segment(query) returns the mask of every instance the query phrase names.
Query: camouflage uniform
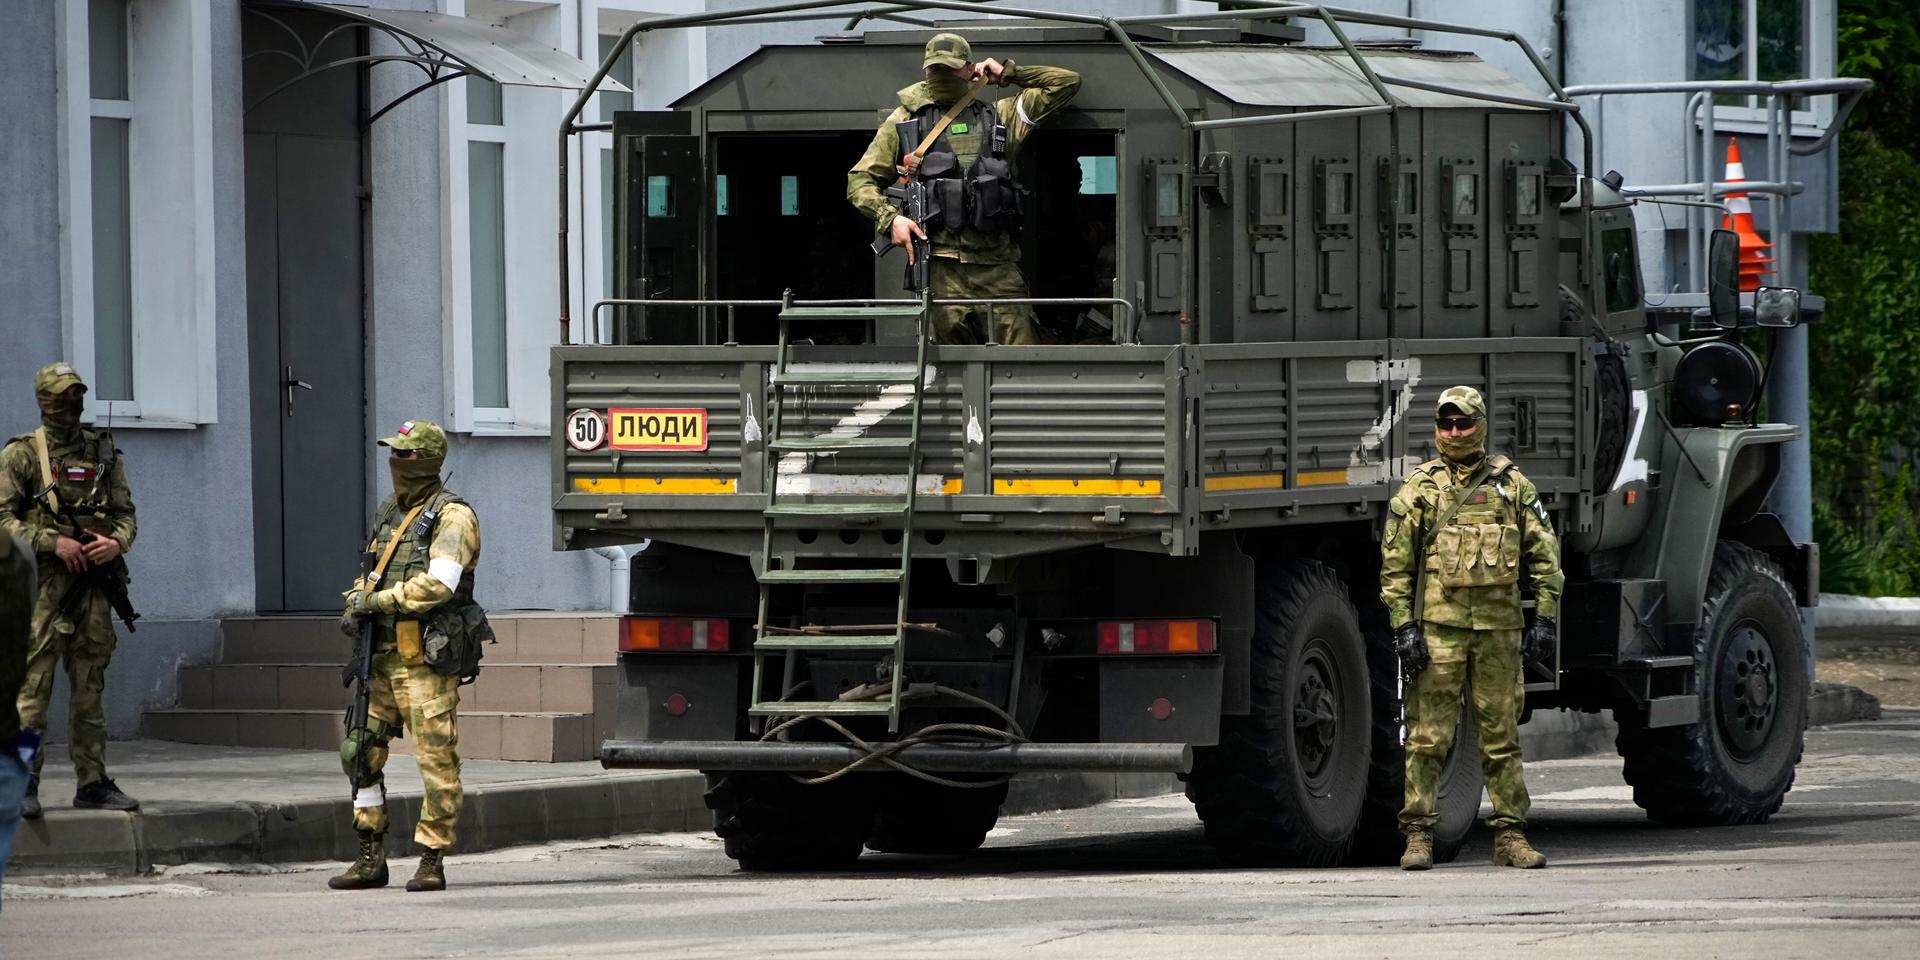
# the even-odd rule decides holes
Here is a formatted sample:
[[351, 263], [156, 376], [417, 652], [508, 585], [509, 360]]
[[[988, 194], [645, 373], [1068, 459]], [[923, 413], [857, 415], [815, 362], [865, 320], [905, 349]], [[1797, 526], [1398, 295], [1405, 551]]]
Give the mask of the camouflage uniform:
[[[1028, 298], [1030, 289], [1019, 265], [1021, 253], [1017, 238], [1010, 232], [985, 232], [969, 228], [954, 231], [938, 229], [928, 231], [933, 253], [930, 287], [934, 299]], [[902, 148], [896, 126], [929, 105], [952, 101], [937, 101], [924, 80], [897, 91], [899, 104], [879, 127], [868, 148], [848, 174], [847, 197], [852, 204], [874, 221], [877, 233], [888, 231], [899, 211], [881, 192], [897, 179]], [[1080, 75], [1057, 67], [1009, 65], [999, 84], [1021, 87], [1021, 93], [998, 100], [993, 106], [1007, 130], [1007, 152], [1010, 159], [1042, 120], [1071, 101], [1079, 89]], [[943, 343], [983, 342], [985, 307], [951, 306], [936, 308], [932, 323], [934, 339]], [[1033, 309], [1029, 304], [993, 309], [995, 341], [1007, 344], [1038, 343]], [[924, 64], [963, 62], [972, 54], [965, 40], [951, 34], [941, 34], [929, 42]], [[945, 135], [965, 171], [979, 154], [983, 130], [949, 130]]]
[[[1441, 394], [1439, 408], [1452, 407], [1480, 421], [1465, 448], [1418, 466], [1391, 501], [1382, 547], [1382, 597], [1395, 629], [1414, 621], [1414, 589], [1425, 590], [1421, 626], [1432, 663], [1413, 678], [1406, 705], [1405, 805], [1399, 817], [1404, 832], [1429, 835], [1437, 821], [1436, 798], [1439, 775], [1454, 735], [1463, 684], [1470, 679], [1487, 790], [1494, 812], [1487, 825], [1497, 830], [1523, 830], [1530, 804], [1523, 777], [1517, 726], [1524, 699], [1521, 649], [1524, 618], [1519, 587], [1522, 566], [1534, 586], [1537, 616], [1555, 618], [1563, 584], [1557, 539], [1534, 485], [1504, 457], [1492, 456], [1489, 476], [1440, 531], [1432, 528], [1479, 467], [1487, 431], [1484, 399], [1472, 388], [1454, 387]], [[1442, 437], [1443, 454], [1458, 441]]]
[[[378, 442], [396, 450], [420, 450], [420, 460], [393, 459], [396, 492], [378, 508], [369, 550], [376, 559], [385, 554], [394, 536], [401, 539], [377, 584], [358, 581], [348, 593], [349, 607], [342, 626], [353, 632], [356, 616], [371, 616], [375, 626], [366, 770], [360, 787], [355, 796], [354, 824], [363, 837], [384, 837], [389, 823], [383, 772], [390, 738], [404, 729], [414, 737], [414, 755], [423, 779], [424, 797], [414, 839], [436, 859], [454, 845], [463, 795], [459, 766], [457, 713], [460, 677], [439, 674], [426, 664], [421, 643], [424, 615], [452, 600], [471, 600], [481, 545], [477, 517], [471, 507], [439, 483], [438, 473], [446, 452], [445, 432], [432, 422], [417, 420], [404, 423], [397, 435]], [[351, 764], [355, 744], [351, 733], [342, 747], [343, 763]], [[419, 518], [401, 528], [410, 510], [423, 503]], [[354, 595], [364, 592], [364, 614], [355, 614]], [[378, 885], [385, 884], [384, 856], [380, 857]]]
[[[58, 539], [72, 534], [48, 508], [36, 432], [14, 437], [0, 452], [0, 535], [11, 535], [29, 544], [36, 554], [40, 576], [25, 672], [17, 702], [21, 727], [44, 732], [56, 667], [64, 665], [70, 681], [70, 747], [80, 791], [75, 804], [116, 809], [138, 808], [104, 776], [107, 734], [103, 702], [105, 674], [117, 644], [108, 599], [96, 589], [87, 589], [67, 611], [59, 607], [79, 576], [55, 556]], [[71, 366], [61, 361], [41, 369], [35, 379], [56, 495], [87, 531], [117, 541], [123, 551], [131, 548], [138, 528], [125, 467], [110, 434], [78, 424], [78, 394], [87, 388]], [[76, 405], [62, 417], [47, 411], [64, 396]], [[37, 816], [37, 781], [44, 754], [35, 755], [33, 813]], [[94, 803], [96, 792], [109, 802]]]

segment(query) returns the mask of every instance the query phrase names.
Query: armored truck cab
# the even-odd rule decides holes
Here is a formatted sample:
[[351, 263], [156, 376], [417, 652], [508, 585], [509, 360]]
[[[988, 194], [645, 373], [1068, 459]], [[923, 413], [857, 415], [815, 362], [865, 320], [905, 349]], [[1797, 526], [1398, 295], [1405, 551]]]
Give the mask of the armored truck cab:
[[[1079, 96], [1035, 133], [1016, 161], [1026, 194], [1023, 258], [1045, 344], [932, 344], [925, 334], [930, 299], [906, 289], [901, 255], [873, 258], [873, 225], [844, 199], [846, 178], [937, 28], [876, 29], [761, 50], [661, 112], [615, 114], [617, 295], [593, 310], [594, 341], [553, 350], [555, 548], [641, 543], [622, 642], [618, 728], [603, 763], [708, 770], [717, 829], [746, 867], [826, 866], [875, 850], [964, 853], [992, 827], [1009, 775], [1036, 770], [1179, 772], [1221, 854], [1240, 861], [1326, 864], [1398, 853], [1401, 692], [1377, 582], [1384, 505], [1411, 468], [1435, 455], [1429, 413], [1446, 386], [1471, 384], [1489, 399], [1492, 444], [1536, 482], [1564, 543], [1569, 581], [1559, 650], [1526, 669], [1529, 708], [1612, 709], [1639, 801], [1658, 819], [1746, 823], [1771, 814], [1790, 785], [1804, 723], [1809, 655], [1797, 608], [1814, 603], [1815, 554], [1761, 509], [1792, 427], [1753, 420], [1758, 381], [1717, 376], [1751, 359], [1731, 296], [1732, 259], [1718, 244], [1709, 336], [1644, 309], [1629, 201], [1560, 156], [1572, 103], [1544, 96], [1469, 54], [1398, 47], [1303, 47], [1288, 27], [1249, 21], [1133, 23], [1061, 14], [1067, 23], [942, 23], [970, 38], [976, 54], [1079, 71]], [[1442, 786], [1441, 856], [1457, 850], [1477, 810], [1481, 775], [1466, 722]]]

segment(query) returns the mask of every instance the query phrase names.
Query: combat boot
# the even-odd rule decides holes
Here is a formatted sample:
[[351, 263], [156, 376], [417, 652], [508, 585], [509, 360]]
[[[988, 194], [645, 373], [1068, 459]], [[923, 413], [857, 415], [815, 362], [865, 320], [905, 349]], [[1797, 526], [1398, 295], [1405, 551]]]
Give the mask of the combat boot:
[[407, 882], [406, 889], [410, 892], [444, 891], [446, 887], [444, 871], [444, 850], [424, 847], [415, 876]]
[[99, 780], [82, 786], [77, 789], [74, 799], [74, 807], [82, 809], [100, 809], [131, 812], [139, 809], [139, 803], [119, 789], [112, 779], [102, 776]]
[[1400, 862], [1401, 869], [1410, 871], [1427, 870], [1433, 866], [1433, 842], [1432, 833], [1425, 831], [1417, 831], [1406, 834], [1406, 847]]
[[360, 830], [357, 858], [343, 873], [329, 879], [328, 887], [338, 890], [367, 889], [388, 886], [389, 876], [384, 841], [385, 833]]
[[1505, 828], [1497, 831], [1494, 841], [1492, 860], [1494, 865], [1527, 869], [1544, 867], [1547, 863], [1546, 858], [1531, 846], [1521, 830], [1513, 828]]
[[22, 801], [20, 809], [20, 815], [23, 819], [34, 820], [40, 819], [43, 814], [42, 806], [38, 795], [39, 783], [39, 775], [30, 775], [27, 791]]

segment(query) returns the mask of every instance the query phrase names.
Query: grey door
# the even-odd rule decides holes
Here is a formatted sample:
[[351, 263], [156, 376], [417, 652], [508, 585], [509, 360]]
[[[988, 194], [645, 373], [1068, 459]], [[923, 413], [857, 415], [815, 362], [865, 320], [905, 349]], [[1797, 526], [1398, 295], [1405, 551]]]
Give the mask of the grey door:
[[[267, 97], [293, 74], [287, 57], [255, 54], [291, 43], [284, 31], [250, 16], [245, 25], [247, 271], [255, 513], [256, 605], [262, 611], [335, 611], [357, 568], [368, 518], [366, 498], [364, 221], [362, 132], [364, 71], [351, 67], [314, 74]], [[324, 41], [326, 60], [360, 53], [359, 31], [330, 32], [338, 22], [289, 14], [288, 23], [312, 45]]]

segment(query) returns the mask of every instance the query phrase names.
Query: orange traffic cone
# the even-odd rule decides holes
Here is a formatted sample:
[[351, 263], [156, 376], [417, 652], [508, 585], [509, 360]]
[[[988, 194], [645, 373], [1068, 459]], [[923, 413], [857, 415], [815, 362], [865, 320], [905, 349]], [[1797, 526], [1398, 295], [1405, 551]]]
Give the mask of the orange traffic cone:
[[[1755, 229], [1750, 201], [1746, 192], [1728, 193], [1722, 199], [1728, 212], [1724, 219], [1723, 227], [1734, 230], [1738, 236], [1740, 251], [1739, 274], [1741, 291], [1754, 292], [1761, 284], [1761, 278], [1772, 272], [1767, 266], [1776, 262], [1764, 252], [1772, 249], [1772, 245], [1764, 241]], [[1730, 184], [1744, 182], [1744, 169], [1736, 139], [1729, 138], [1724, 181]]]

